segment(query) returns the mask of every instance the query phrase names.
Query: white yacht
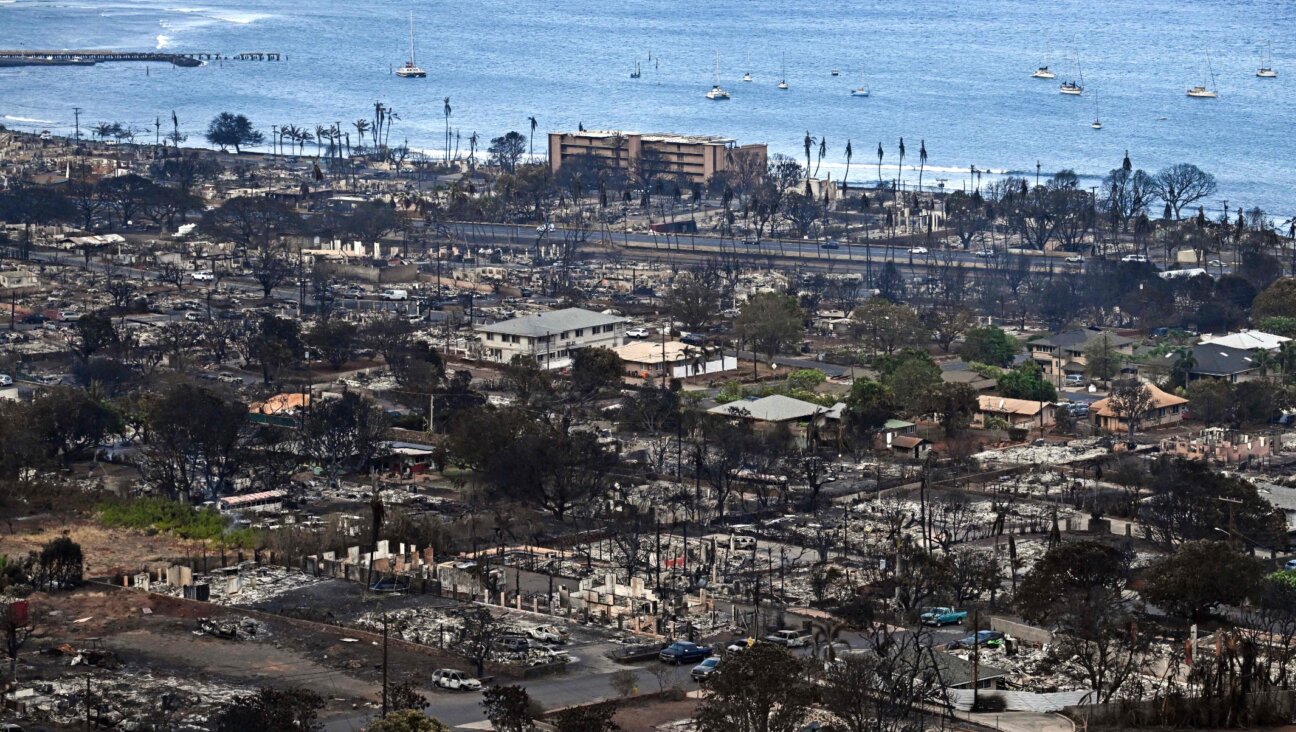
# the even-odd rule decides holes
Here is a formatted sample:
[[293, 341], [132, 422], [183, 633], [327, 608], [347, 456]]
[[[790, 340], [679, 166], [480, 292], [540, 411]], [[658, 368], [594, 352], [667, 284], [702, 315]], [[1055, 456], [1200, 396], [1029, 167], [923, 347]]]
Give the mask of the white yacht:
[[1037, 68], [1032, 74], [1032, 78], [1045, 79], [1054, 79], [1056, 74], [1046, 65]]
[[1272, 64], [1271, 49], [1268, 43], [1266, 45], [1266, 53], [1263, 59], [1260, 68], [1256, 71], [1256, 76], [1262, 78], [1276, 78], [1278, 75]]
[[395, 70], [395, 75], [402, 78], [425, 78], [427, 75], [425, 71], [416, 65], [415, 61], [414, 40], [414, 29], [411, 11], [409, 18], [409, 43], [410, 49], [409, 58], [403, 66]]
[[752, 74], [749, 72], [745, 72], [742, 78], [742, 82], [753, 82]]
[[1081, 95], [1083, 92], [1083, 86], [1077, 82], [1071, 81], [1066, 81], [1061, 84], [1059, 88], [1060, 93], [1070, 95]]
[[1215, 98], [1218, 96], [1215, 87], [1213, 69], [1210, 65], [1208, 54], [1204, 54], [1204, 66], [1205, 76], [1208, 77], [1211, 83], [1209, 87], [1205, 84], [1207, 78], [1203, 77], [1203, 84], [1198, 85], [1191, 88], [1186, 92], [1188, 96], [1194, 98]]

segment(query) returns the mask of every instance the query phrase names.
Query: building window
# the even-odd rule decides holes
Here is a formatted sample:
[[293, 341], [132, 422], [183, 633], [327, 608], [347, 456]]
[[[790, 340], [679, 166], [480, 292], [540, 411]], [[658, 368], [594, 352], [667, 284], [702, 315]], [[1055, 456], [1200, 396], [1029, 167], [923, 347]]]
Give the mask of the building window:
[[575, 337], [580, 338], [578, 337], [583, 337], [584, 333], [584, 329], [577, 329], [575, 332]]

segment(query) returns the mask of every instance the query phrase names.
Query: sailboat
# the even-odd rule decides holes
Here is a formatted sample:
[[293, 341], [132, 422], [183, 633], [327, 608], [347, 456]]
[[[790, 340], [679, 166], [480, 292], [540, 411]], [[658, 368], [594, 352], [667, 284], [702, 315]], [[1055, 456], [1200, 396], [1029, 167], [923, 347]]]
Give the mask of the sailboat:
[[789, 86], [786, 80], [785, 56], [784, 55], [781, 65], [781, 79], [777, 86], [778, 89], [783, 90], [788, 90]]
[[752, 82], [753, 80], [752, 75], [750, 71], [751, 64], [750, 59], [750, 53], [748, 53], [746, 66], [748, 70], [743, 74], [742, 79], [743, 82]]
[[411, 12], [409, 16], [409, 58], [403, 66], [395, 71], [395, 75], [402, 78], [423, 78], [427, 76], [426, 72], [415, 64], [414, 38], [414, 26]]
[[1059, 88], [1060, 93], [1068, 95], [1081, 95], [1083, 91], [1083, 73], [1077, 61], [1076, 65], [1079, 77], [1079, 82], [1067, 80], [1062, 83]]
[[1102, 130], [1102, 124], [1099, 117], [1098, 110], [1098, 103], [1097, 98], [1095, 93], [1094, 97], [1095, 109], [1095, 118], [1091, 124], [1091, 128], [1098, 130]]
[[1212, 85], [1208, 88], [1204, 83], [1206, 79], [1203, 77], [1203, 84], [1192, 87], [1187, 92], [1187, 96], [1195, 98], [1217, 98], [1217, 92], [1215, 89], [1215, 78], [1209, 60], [1208, 54], [1204, 54], [1204, 66]]
[[851, 96], [858, 97], [868, 97], [870, 93], [869, 89], [866, 84], [861, 84], [861, 86], [856, 88], [851, 91]]
[[713, 76], [713, 87], [704, 95], [711, 100], [726, 100], [730, 99], [730, 94], [719, 85], [718, 80], [718, 53], [715, 62], [715, 68]]
[[630, 79], [637, 79], [641, 78], [642, 74], [640, 63], [637, 59], [635, 65], [635, 70], [630, 73]]
[[1256, 76], [1262, 78], [1276, 78], [1278, 74], [1272, 65], [1271, 49], [1270, 45], [1266, 42], [1266, 54], [1262, 60], [1262, 64], [1256, 73]]
[[1038, 67], [1032, 74], [1032, 78], [1045, 79], [1055, 79], [1055, 74], [1049, 69], [1049, 54], [1046, 49], [1045, 59], [1045, 64]]

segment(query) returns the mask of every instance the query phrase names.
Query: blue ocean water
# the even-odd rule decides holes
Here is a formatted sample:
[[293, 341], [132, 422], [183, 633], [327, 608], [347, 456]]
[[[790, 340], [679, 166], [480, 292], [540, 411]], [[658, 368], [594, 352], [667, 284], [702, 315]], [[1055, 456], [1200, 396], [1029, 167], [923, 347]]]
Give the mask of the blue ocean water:
[[[0, 47], [147, 49], [220, 52], [277, 51], [288, 55], [283, 63], [228, 62], [190, 69], [122, 63], [83, 68], [0, 69], [0, 123], [21, 128], [71, 130], [74, 106], [83, 107], [82, 125], [115, 120], [151, 130], [158, 116], [166, 126], [173, 108], [194, 142], [210, 117], [223, 110], [245, 113], [268, 134], [272, 124], [309, 127], [370, 117], [376, 99], [396, 109], [400, 117], [390, 137], [422, 149], [442, 148], [444, 97], [448, 96], [464, 154], [472, 131], [487, 139], [511, 129], [527, 132], [529, 116], [538, 117], [537, 153], [547, 130], [584, 127], [724, 135], [802, 158], [806, 132], [829, 143], [822, 170], [841, 178], [847, 139], [855, 150], [849, 178], [864, 182], [877, 178], [877, 144], [884, 146], [883, 177], [897, 162], [897, 140], [906, 139], [906, 168], [916, 164], [920, 139], [930, 152], [924, 183], [963, 186], [969, 166], [995, 171], [1076, 170], [1092, 186], [1129, 151], [1135, 165], [1151, 171], [1176, 162], [1193, 162], [1217, 175], [1221, 191], [1211, 207], [1259, 206], [1281, 220], [1296, 214], [1296, 93], [1296, 3], [1252, 0], [1054, 0], [1047, 3], [995, 0], [830, 3], [822, 0], [424, 0], [348, 2], [337, 0], [0, 0]], [[403, 81], [389, 73], [407, 57], [407, 13], [414, 11], [419, 59], [429, 78]], [[1184, 91], [1203, 80], [1203, 52], [1209, 52], [1220, 96], [1214, 100], [1189, 99]], [[1269, 41], [1279, 79], [1258, 79], [1253, 74]], [[720, 83], [734, 94], [727, 103], [705, 100], [718, 60]], [[1058, 82], [1082, 75], [1087, 91], [1079, 98], [1058, 94]], [[1031, 70], [1047, 60], [1059, 75], [1051, 82], [1029, 78]], [[849, 89], [864, 84], [873, 92], [869, 98], [850, 97]], [[775, 89], [783, 65], [790, 90]], [[643, 78], [629, 78], [638, 60]], [[1096, 114], [1105, 127], [1089, 128]]]

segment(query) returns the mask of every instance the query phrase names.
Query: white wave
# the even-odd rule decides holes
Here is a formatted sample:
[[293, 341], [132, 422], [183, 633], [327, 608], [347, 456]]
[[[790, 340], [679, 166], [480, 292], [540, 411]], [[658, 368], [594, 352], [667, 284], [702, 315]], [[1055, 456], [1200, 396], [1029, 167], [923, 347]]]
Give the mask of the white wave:
[[54, 121], [32, 118], [8, 115], [4, 115], [3, 119], [14, 122], [33, 124], [53, 125], [58, 123]]
[[205, 14], [209, 17], [226, 22], [238, 24], [250, 24], [273, 17], [269, 14], [253, 12], [223, 11], [213, 11]]
[[156, 49], [161, 50], [173, 46], [173, 37], [160, 34], [156, 36]]

